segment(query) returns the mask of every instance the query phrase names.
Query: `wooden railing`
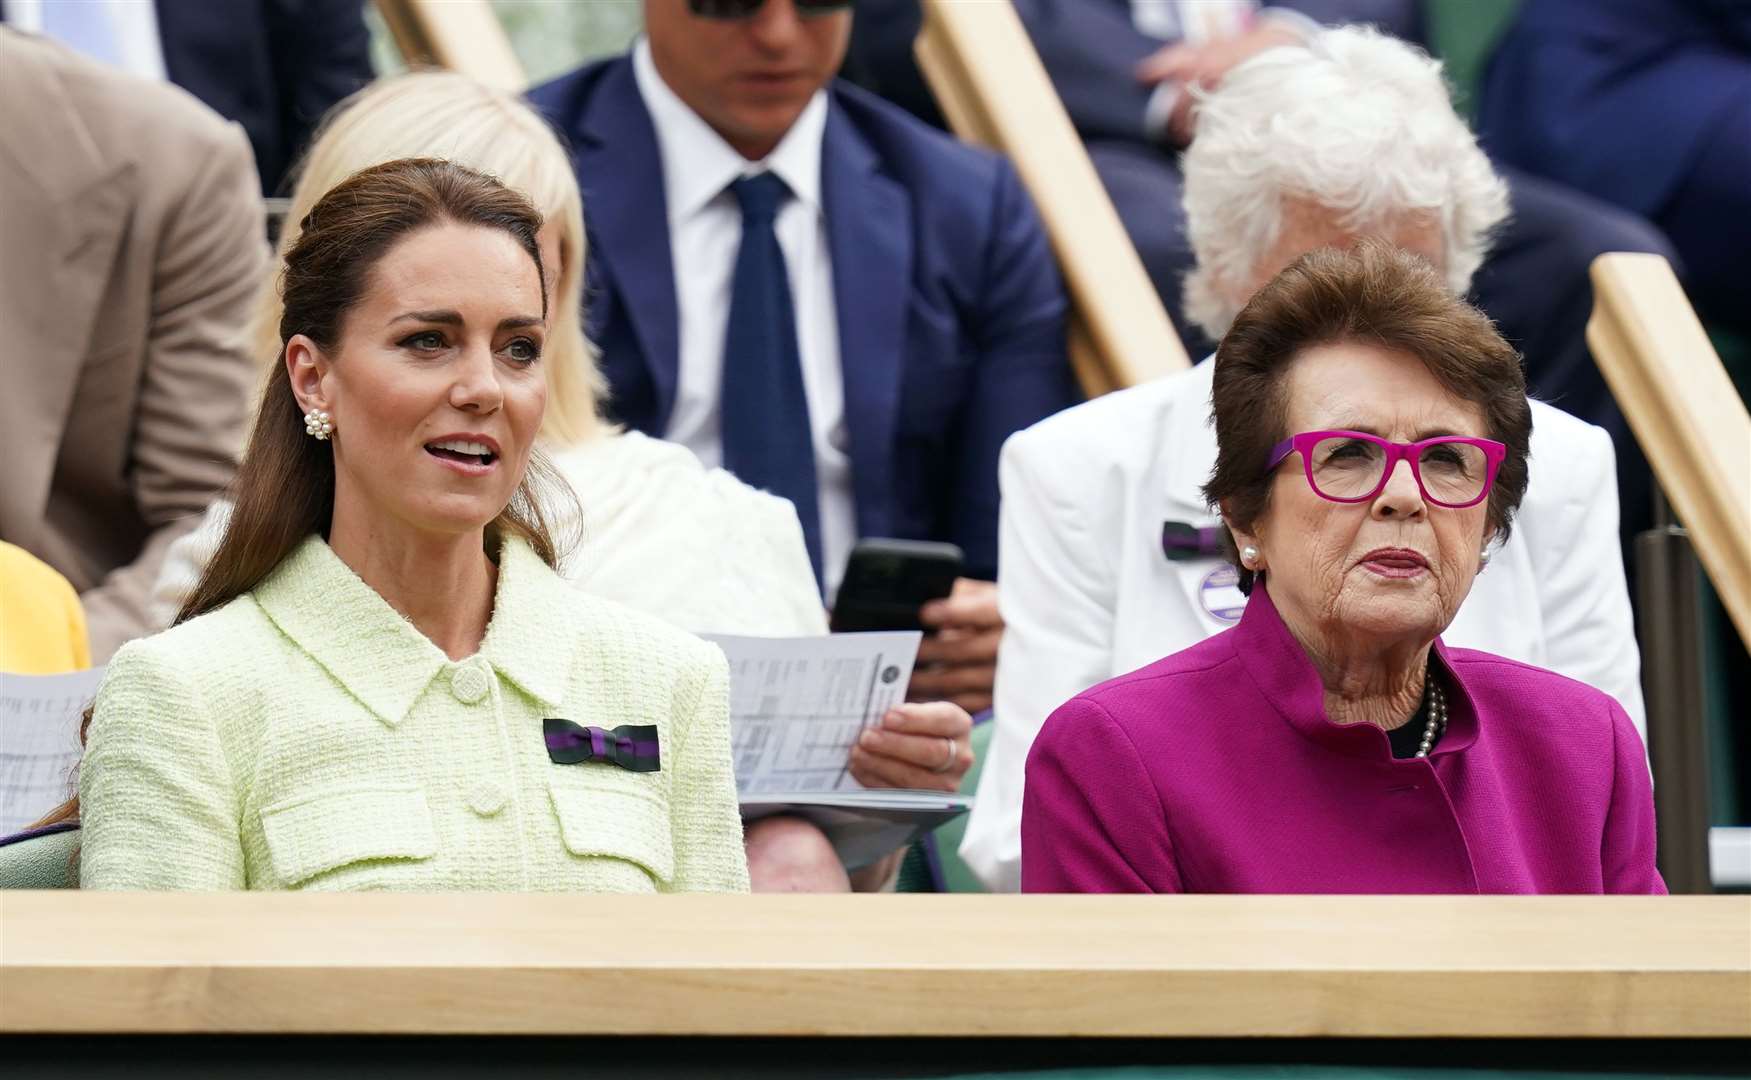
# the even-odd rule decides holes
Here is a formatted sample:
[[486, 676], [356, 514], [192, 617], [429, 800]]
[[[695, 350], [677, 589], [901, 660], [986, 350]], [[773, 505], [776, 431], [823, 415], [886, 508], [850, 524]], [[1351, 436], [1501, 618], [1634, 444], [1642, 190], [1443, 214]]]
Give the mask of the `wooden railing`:
[[874, 1036], [1149, 1036], [1640, 1037], [1751, 1036], [1751, 897], [1366, 897], [584, 896], [481, 894], [132, 894], [11, 892], [0, 896], [0, 1033], [250, 1033]]
[[969, 3], [952, 0], [923, 0], [924, 24], [915, 48], [920, 66], [949, 123], [961, 138], [997, 149], [1011, 159], [1044, 219], [1074, 305], [1071, 333], [1071, 358], [1086, 392], [1093, 396], [1190, 366], [1182, 344], [1010, 0]]
[[1617, 253], [1600, 256], [1591, 268], [1596, 300], [1586, 337], [1598, 364], [1742, 639], [1751, 643], [1751, 418], [1666, 260], [1657, 255]]
[[408, 65], [430, 65], [458, 71], [488, 85], [519, 93], [527, 86], [527, 76], [488, 0], [376, 0], [376, 6]]

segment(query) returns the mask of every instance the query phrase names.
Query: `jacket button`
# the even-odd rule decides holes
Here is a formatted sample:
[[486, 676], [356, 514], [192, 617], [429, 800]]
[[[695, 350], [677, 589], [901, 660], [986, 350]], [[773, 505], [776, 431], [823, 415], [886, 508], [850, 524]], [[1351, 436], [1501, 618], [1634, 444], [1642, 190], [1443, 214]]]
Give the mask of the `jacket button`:
[[503, 810], [508, 798], [503, 788], [490, 782], [484, 782], [475, 786], [469, 796], [469, 807], [481, 817], [491, 817]]
[[478, 662], [471, 662], [454, 668], [450, 677], [452, 691], [455, 697], [464, 704], [475, 704], [486, 697], [490, 688], [489, 677]]

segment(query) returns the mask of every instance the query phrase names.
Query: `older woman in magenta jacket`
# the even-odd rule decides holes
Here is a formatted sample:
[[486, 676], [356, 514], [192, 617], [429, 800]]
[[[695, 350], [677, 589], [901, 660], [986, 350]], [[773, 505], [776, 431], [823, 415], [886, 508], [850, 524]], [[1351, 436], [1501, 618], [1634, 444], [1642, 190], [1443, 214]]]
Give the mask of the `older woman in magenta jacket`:
[[1206, 493], [1225, 518], [1248, 604], [1238, 627], [1075, 697], [1051, 715], [1028, 757], [1022, 828], [1022, 883], [1025, 891], [1302, 893], [1660, 893], [1649, 773], [1634, 725], [1609, 695], [1550, 672], [1480, 652], [1447, 648], [1439, 641], [1526, 490], [1531, 421], [1517, 357], [1481, 314], [1449, 296], [1432, 270], [1411, 255], [1370, 241], [1349, 254], [1321, 249], [1298, 260], [1256, 296], [1221, 342], [1212, 397], [1220, 452]]

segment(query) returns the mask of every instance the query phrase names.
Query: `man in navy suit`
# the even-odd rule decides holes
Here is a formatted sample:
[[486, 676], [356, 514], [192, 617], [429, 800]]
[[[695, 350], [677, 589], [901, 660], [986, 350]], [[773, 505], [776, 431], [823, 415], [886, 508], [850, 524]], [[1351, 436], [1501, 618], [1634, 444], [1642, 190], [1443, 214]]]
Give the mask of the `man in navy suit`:
[[363, 17], [364, 0], [154, 0], [150, 3], [99, 2], [95, 0], [0, 0], [0, 17], [22, 29], [45, 34], [92, 58], [149, 78], [165, 78], [193, 94], [220, 115], [241, 125], [249, 138], [265, 194], [274, 195], [326, 110], [372, 79], [368, 32]]
[[609, 413], [626, 426], [675, 442], [796, 503], [825, 592], [831, 596], [857, 537], [947, 540], [962, 547], [970, 580], [924, 617], [947, 631], [927, 642], [914, 694], [948, 697], [974, 710], [987, 704], [998, 632], [995, 591], [998, 452], [1006, 436], [1078, 400], [1064, 345], [1066, 298], [1037, 214], [1009, 164], [990, 153], [964, 146], [875, 97], [837, 80], [853, 18], [847, 0], [645, 0], [646, 35], [631, 54], [591, 65], [535, 89], [529, 95], [571, 141], [590, 228], [587, 323], [611, 389]]
[[1751, 311], [1744, 279], [1751, 236], [1751, 3], [1740, 0], [1528, 0], [1496, 50], [1483, 89], [1479, 125], [1488, 150], [1506, 160], [1651, 218], [1672, 238], [1686, 265], [1686, 287], [1706, 317], [1751, 333]]

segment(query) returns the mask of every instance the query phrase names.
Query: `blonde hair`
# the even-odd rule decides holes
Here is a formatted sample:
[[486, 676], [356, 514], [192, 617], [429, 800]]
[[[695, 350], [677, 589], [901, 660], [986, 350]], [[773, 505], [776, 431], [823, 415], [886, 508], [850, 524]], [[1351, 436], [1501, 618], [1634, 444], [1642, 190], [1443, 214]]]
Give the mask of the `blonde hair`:
[[[558, 281], [543, 358], [550, 390], [541, 435], [557, 447], [569, 446], [608, 431], [597, 410], [605, 387], [580, 321], [585, 242], [581, 196], [568, 155], [547, 123], [519, 98], [453, 72], [422, 71], [380, 79], [332, 109], [298, 168], [289, 210], [278, 243], [278, 267], [300, 237], [300, 224], [324, 194], [361, 170], [406, 157], [440, 158], [488, 175], [524, 195], [560, 233], [561, 265], [548, 270]], [[258, 294], [250, 333], [259, 357], [279, 357], [283, 269], [274, 274]]]

